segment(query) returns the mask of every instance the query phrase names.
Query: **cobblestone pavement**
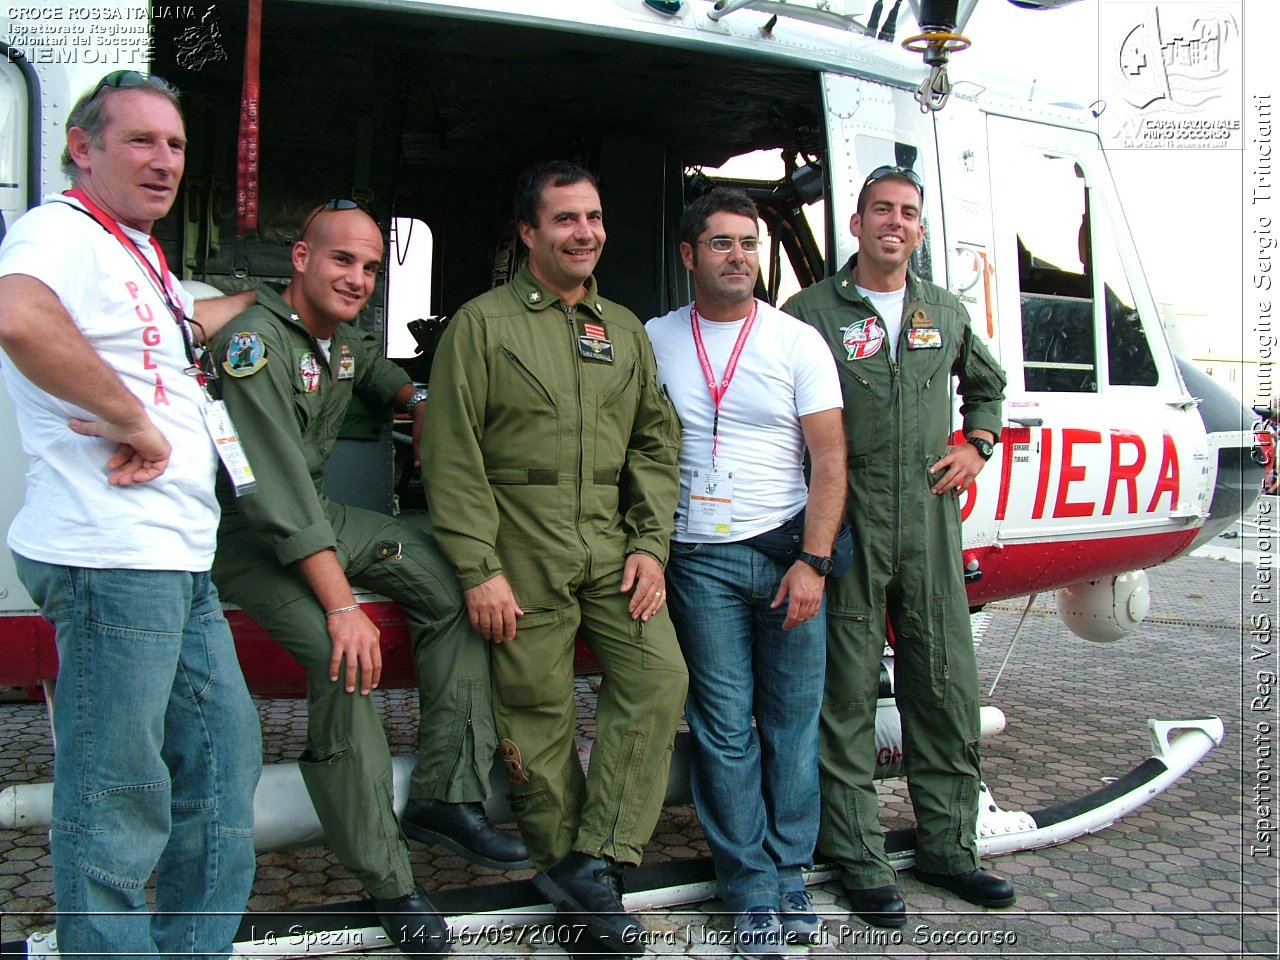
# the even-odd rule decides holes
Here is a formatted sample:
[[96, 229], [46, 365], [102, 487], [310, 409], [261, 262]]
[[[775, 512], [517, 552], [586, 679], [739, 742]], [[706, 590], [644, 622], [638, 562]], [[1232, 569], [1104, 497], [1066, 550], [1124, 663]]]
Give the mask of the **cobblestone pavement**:
[[[1003, 856], [991, 864], [1015, 882], [1019, 902], [1007, 911], [978, 911], [921, 884], [907, 870], [899, 878], [912, 918], [899, 936], [873, 930], [851, 916], [836, 881], [811, 888], [827, 924], [823, 941], [806, 951], [816, 957], [877, 955], [948, 957], [1277, 957], [1278, 893], [1273, 742], [1278, 722], [1275, 699], [1259, 700], [1259, 671], [1276, 671], [1275, 628], [1252, 660], [1249, 617], [1266, 613], [1276, 620], [1275, 587], [1260, 580], [1271, 568], [1249, 556], [1244, 563], [1190, 557], [1151, 571], [1152, 614], [1132, 635], [1115, 644], [1092, 644], [1074, 637], [1055, 617], [1052, 596], [1037, 599], [991, 702], [1006, 713], [1009, 729], [984, 743], [985, 776], [1002, 808], [1036, 810], [1080, 796], [1127, 772], [1149, 754], [1145, 720], [1220, 715], [1226, 724], [1226, 740], [1163, 795], [1100, 833], [1052, 848]], [[0, 941], [16, 941], [52, 926], [50, 866], [44, 831], [0, 830]], [[324, 848], [261, 854], [251, 911], [307, 907], [360, 898], [358, 885]], [[43, 705], [0, 703], [0, 785], [50, 778], [52, 751]], [[709, 957], [730, 955], [731, 948], [713, 941], [730, 927], [713, 900], [689, 910], [653, 910], [643, 916], [656, 953]], [[427, 890], [466, 888], [529, 877], [475, 866], [456, 856], [413, 844], [415, 872]], [[648, 848], [648, 861], [706, 856], [706, 848], [691, 806], [668, 807]], [[979, 623], [979, 663], [986, 695], [1026, 602], [1015, 600], [989, 606]], [[301, 748], [305, 713], [300, 702], [260, 701], [268, 761], [294, 759]], [[384, 718], [397, 753], [412, 749], [417, 706], [407, 691], [381, 694]], [[910, 811], [901, 782], [883, 785], [886, 827], [909, 826]], [[482, 950], [484, 956], [560, 955], [560, 948], [525, 943]], [[590, 693], [585, 683], [581, 690], [584, 735], [590, 735]]]

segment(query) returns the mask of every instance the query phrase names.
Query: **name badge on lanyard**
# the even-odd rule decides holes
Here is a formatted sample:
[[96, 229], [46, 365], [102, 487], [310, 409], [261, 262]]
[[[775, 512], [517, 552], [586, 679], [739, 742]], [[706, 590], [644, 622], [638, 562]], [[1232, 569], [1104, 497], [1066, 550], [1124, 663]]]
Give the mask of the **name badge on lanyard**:
[[237, 497], [252, 493], [256, 488], [256, 480], [224, 401], [216, 400], [201, 405], [204, 420], [220, 459], [225, 467]]
[[728, 537], [731, 532], [732, 492], [734, 475], [732, 470], [712, 468], [693, 468], [690, 482], [686, 529], [687, 533], [707, 536]]
[[694, 468], [691, 475], [687, 508], [687, 533], [727, 538], [731, 532], [733, 471], [722, 466], [719, 461], [719, 437], [718, 430], [721, 404], [735, 373], [740, 357], [756, 319], [758, 303], [753, 299], [750, 312], [737, 336], [721, 379], [717, 380], [708, 356], [700, 329], [696, 301], [690, 308], [691, 331], [697, 355], [713, 405], [711, 464], [709, 468]]

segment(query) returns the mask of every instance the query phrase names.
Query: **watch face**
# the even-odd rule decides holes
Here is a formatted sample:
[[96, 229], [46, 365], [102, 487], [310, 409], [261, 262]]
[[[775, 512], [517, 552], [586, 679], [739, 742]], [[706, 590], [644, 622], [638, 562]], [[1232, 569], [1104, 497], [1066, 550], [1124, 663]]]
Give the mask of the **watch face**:
[[981, 438], [968, 438], [968, 442], [975, 447], [984, 460], [989, 459], [993, 455], [994, 447], [991, 443]]

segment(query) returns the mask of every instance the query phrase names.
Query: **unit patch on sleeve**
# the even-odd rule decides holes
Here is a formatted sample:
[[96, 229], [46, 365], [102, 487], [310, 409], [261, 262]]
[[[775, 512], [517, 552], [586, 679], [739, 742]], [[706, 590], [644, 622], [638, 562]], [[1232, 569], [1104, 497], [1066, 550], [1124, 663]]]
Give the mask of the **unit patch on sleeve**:
[[265, 367], [268, 358], [265, 345], [259, 335], [253, 332], [240, 332], [232, 335], [228, 343], [226, 357], [222, 365], [227, 374], [233, 377], [246, 377]]

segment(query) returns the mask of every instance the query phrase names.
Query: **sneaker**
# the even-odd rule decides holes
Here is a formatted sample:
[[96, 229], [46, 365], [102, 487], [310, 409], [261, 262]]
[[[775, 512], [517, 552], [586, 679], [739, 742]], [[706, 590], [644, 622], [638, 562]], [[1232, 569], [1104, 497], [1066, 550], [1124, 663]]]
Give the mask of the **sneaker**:
[[782, 927], [777, 912], [771, 907], [762, 905], [750, 908], [734, 918], [734, 943], [736, 952], [754, 960], [774, 960], [782, 955], [785, 950]]
[[812, 896], [805, 888], [783, 894], [781, 901], [780, 918], [786, 942], [813, 944], [818, 942], [823, 923], [814, 910]]

